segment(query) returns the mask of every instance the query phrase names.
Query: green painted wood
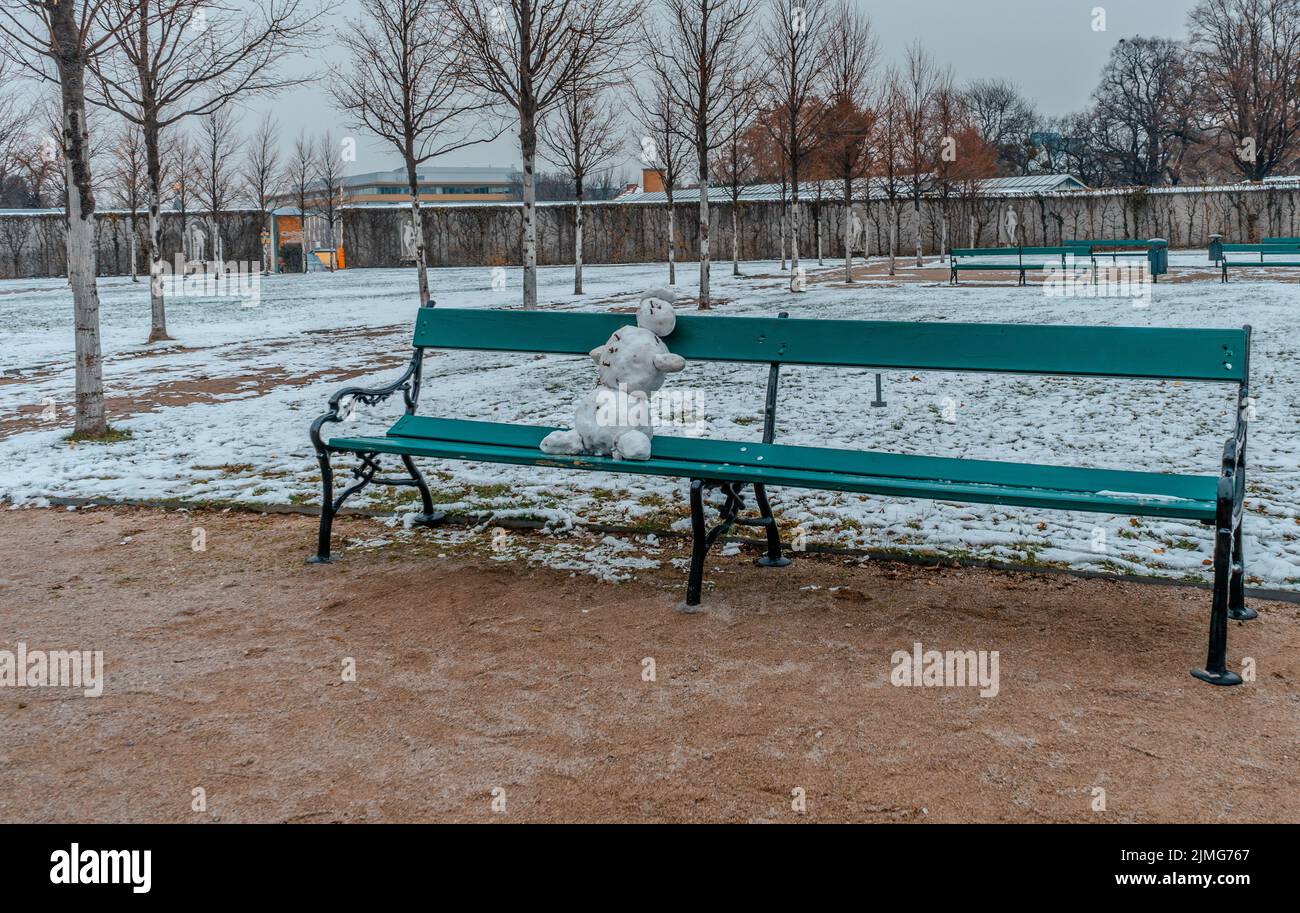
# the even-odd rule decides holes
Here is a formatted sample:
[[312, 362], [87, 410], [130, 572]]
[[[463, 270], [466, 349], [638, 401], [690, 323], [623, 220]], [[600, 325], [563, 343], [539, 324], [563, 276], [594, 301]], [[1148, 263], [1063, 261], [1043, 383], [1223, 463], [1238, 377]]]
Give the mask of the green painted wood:
[[1078, 240], [1068, 240], [1063, 243], [1069, 247], [1102, 247], [1135, 246], [1149, 247], [1153, 242], [1149, 239], [1109, 239], [1092, 241]]
[[[816, 470], [772, 464], [757, 461], [776, 445], [749, 444], [655, 437], [653, 458], [646, 461], [618, 461], [606, 457], [546, 455], [534, 446], [509, 445], [392, 436], [371, 438], [335, 438], [329, 447], [340, 451], [404, 454], [434, 458], [525, 465], [550, 466], [599, 471], [729, 481], [907, 497], [939, 498], [964, 502], [989, 503], [1118, 514], [1207, 519], [1214, 517], [1214, 501], [1174, 499], [1158, 493], [1090, 487], [1079, 491], [1031, 487], [1024, 483], [1005, 485], [952, 480], [864, 475], [842, 469]], [[710, 456], [711, 447], [698, 445], [717, 445], [743, 457], [748, 452], [739, 448], [755, 448], [752, 462], [723, 462], [694, 458]], [[1156, 475], [1165, 480], [1179, 480], [1178, 485], [1191, 485], [1213, 494], [1216, 478]], [[839, 450], [846, 468], [854, 457], [899, 459], [897, 454], [864, 454]], [[1100, 473], [1108, 479], [1115, 475], [1109, 470], [1069, 470], [1074, 474]], [[527, 438], [537, 442], [549, 429], [533, 428]], [[503, 426], [502, 434], [519, 435], [523, 426]], [[792, 451], [819, 452], [822, 448], [785, 448]], [[676, 455], [680, 450], [694, 451], [690, 458]], [[910, 459], [929, 461], [935, 458], [918, 457]], [[1017, 464], [999, 464], [1014, 469]], [[1020, 463], [1020, 472], [1030, 468]], [[1058, 467], [1037, 467], [1054, 471]]]
[[1021, 249], [1017, 247], [1009, 247], [1007, 248], [967, 249], [954, 249], [950, 250], [950, 256], [960, 257], [983, 256], [999, 256], [1018, 257]]
[[[834, 448], [690, 438], [656, 435], [652, 442], [652, 457], [663, 459], [744, 465], [760, 468], [839, 472], [847, 474], [1087, 492], [1122, 491], [1190, 500], [1213, 500], [1217, 489], [1216, 477], [1055, 466], [998, 461], [946, 458]], [[404, 416], [388, 431], [389, 436], [535, 449], [553, 428], [420, 416]]]
[[1220, 246], [1222, 250], [1230, 252], [1250, 252], [1267, 253], [1280, 252], [1285, 253], [1300, 250], [1300, 242], [1278, 242], [1274, 243], [1248, 244], [1224, 244]]
[[[1248, 338], [1244, 329], [1144, 328], [975, 323], [821, 320], [681, 315], [667, 345], [690, 361], [761, 362], [832, 366], [1242, 382]], [[630, 314], [435, 308], [420, 308], [414, 342], [421, 347], [585, 355], [634, 318]]]
[[1018, 263], [956, 263], [952, 264], [952, 268], [960, 271], [965, 270], [978, 270], [1001, 271], [1019, 272], [1022, 266]]
[[1246, 268], [1273, 267], [1300, 267], [1300, 261], [1279, 261], [1275, 260], [1263, 261], [1230, 261], [1224, 260], [1223, 265], [1227, 267]]

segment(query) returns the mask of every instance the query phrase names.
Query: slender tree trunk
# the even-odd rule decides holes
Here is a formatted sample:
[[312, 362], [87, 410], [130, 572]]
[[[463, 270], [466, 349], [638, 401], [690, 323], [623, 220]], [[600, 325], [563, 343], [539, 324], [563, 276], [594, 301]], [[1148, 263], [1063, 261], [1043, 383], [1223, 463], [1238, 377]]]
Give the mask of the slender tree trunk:
[[[146, 148], [147, 195], [148, 217], [148, 252], [150, 263], [150, 285], [151, 327], [148, 342], [167, 340], [171, 338], [168, 334], [165, 309], [161, 239], [162, 230], [160, 213], [161, 199], [161, 176], [160, 129], [153, 117], [146, 117], [142, 131]], [[184, 243], [185, 227], [182, 220], [182, 247]]]
[[891, 277], [896, 275], [897, 246], [899, 230], [899, 207], [896, 201], [891, 203], [891, 212], [889, 238], [889, 274]]
[[739, 267], [739, 249], [740, 245], [739, 234], [738, 203], [738, 198], [733, 195], [731, 216], [732, 234], [732, 244], [733, 276], [740, 277], [741, 273]]
[[405, 156], [409, 191], [411, 195], [411, 215], [417, 265], [417, 271], [420, 307], [426, 307], [430, 300], [430, 291], [426, 264], [427, 260], [418, 185], [417, 166], [409, 146]]
[[669, 285], [676, 285], [675, 240], [675, 209], [670, 194], [668, 200], [668, 249], [667, 254], [669, 273]]
[[523, 212], [524, 254], [523, 307], [534, 309], [537, 305], [537, 258], [535, 165], [537, 138], [534, 113], [529, 105], [524, 105], [521, 110], [521, 146], [523, 170]]
[[923, 241], [922, 224], [920, 202], [919, 197], [914, 197], [914, 209], [916, 240], [916, 266], [920, 268], [923, 264]]
[[582, 270], [583, 266], [583, 200], [584, 190], [582, 178], [578, 177], [575, 181], [576, 200], [575, 205], [575, 259], [574, 294], [579, 295], [583, 294]]
[[701, 134], [697, 141], [697, 170], [699, 193], [699, 286], [698, 309], [703, 310], [711, 308], [710, 287], [710, 225], [707, 147]]
[[780, 269], [784, 272], [787, 268], [787, 201], [783, 191], [782, 198], [782, 205], [778, 225], [780, 251], [781, 265]]
[[63, 120], [62, 142], [65, 167], [67, 220], [66, 249], [69, 280], [73, 296], [75, 360], [75, 434], [99, 437], [108, 430], [104, 408], [96, 254], [93, 223], [95, 210], [85, 109], [85, 69], [84, 46], [77, 19], [78, 6], [70, 2], [53, 5], [49, 13], [50, 27], [58, 47], [56, 62], [59, 75]]
[[815, 240], [818, 264], [820, 266], [824, 265], [823, 251], [822, 224], [823, 217], [822, 212], [822, 207], [820, 201], [814, 204], [814, 218]]
[[844, 203], [842, 231], [844, 240], [844, 250], [845, 258], [844, 267], [846, 284], [853, 285], [852, 264], [853, 257], [852, 244], [852, 224], [854, 214], [852, 208], [852, 179], [847, 174], [844, 178]]

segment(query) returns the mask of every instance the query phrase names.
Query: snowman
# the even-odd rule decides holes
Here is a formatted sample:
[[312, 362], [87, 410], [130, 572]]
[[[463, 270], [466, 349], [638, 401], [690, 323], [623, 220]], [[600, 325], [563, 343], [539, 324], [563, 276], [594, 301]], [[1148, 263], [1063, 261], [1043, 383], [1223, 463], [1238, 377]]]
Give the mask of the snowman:
[[652, 425], [650, 395], [662, 387], [669, 374], [683, 371], [685, 359], [669, 351], [661, 338], [671, 334], [677, 325], [673, 305], [679, 296], [671, 290], [659, 288], [648, 291], [639, 302], [636, 326], [624, 326], [614, 332], [606, 343], [592, 350], [590, 354], [598, 369], [598, 386], [581, 399], [577, 405], [574, 429], [549, 433], [541, 442], [540, 449], [550, 455], [606, 455], [622, 460], [648, 460], [651, 455]]

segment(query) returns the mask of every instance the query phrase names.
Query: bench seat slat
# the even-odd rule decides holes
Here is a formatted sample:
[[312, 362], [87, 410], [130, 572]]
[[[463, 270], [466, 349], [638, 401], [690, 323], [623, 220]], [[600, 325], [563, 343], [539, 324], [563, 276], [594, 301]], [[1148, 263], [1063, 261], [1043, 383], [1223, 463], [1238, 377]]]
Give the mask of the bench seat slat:
[[[1239, 382], [1245, 377], [1246, 332], [1242, 329], [1213, 329], [934, 322], [929, 323], [682, 315], [667, 345], [687, 360], [935, 370]], [[437, 308], [421, 308], [414, 338], [417, 347], [584, 355], [605, 342], [614, 331], [635, 321], [633, 314]]]
[[647, 461], [616, 461], [607, 457], [546, 455], [537, 446], [552, 428], [406, 415], [384, 437], [339, 438], [330, 442], [331, 448], [528, 465], [545, 465], [690, 478], [757, 482], [794, 487], [848, 491], [1121, 514], [1208, 519], [1214, 517], [1217, 480], [1214, 476], [1195, 476], [944, 458], [826, 448], [657, 436], [653, 440], [653, 457]]

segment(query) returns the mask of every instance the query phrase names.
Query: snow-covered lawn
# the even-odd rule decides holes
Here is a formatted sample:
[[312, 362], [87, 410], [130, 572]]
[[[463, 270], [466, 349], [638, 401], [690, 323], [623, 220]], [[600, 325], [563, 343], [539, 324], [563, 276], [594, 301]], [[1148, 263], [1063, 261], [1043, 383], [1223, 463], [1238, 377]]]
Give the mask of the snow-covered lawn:
[[[71, 406], [71, 305], [66, 283], [54, 279], [0, 282], [0, 424], [19, 410], [54, 403], [59, 419], [0, 439], [0, 498], [22, 506], [53, 496], [315, 503], [317, 472], [306, 429], [345, 376], [364, 371], [364, 383], [392, 378], [407, 355], [414, 312], [414, 274], [401, 269], [267, 277], [259, 306], [245, 309], [238, 300], [174, 299], [168, 306], [174, 343], [147, 347], [148, 287], [121, 279], [100, 280], [109, 396], [146, 399], [224, 378], [240, 379], [219, 392], [113, 420], [133, 435], [121, 444], [68, 446]], [[885, 408], [871, 408], [875, 380], [869, 371], [790, 367], [783, 372], [777, 438], [780, 442], [1073, 465], [1213, 474], [1231, 427], [1235, 390], [1223, 385], [895, 372], [884, 375]], [[1247, 554], [1252, 583], [1300, 590], [1300, 284], [1242, 274], [1226, 287], [1214, 281], [1161, 283], [1147, 309], [1126, 300], [1049, 298], [1039, 289], [874, 280], [852, 290], [839, 286], [837, 268], [811, 269], [808, 293], [792, 296], [774, 263], [744, 264], [751, 278], [733, 279], [725, 262], [713, 270], [719, 315], [774, 314], [781, 309], [801, 317], [1166, 326], [1255, 326], [1252, 377], [1257, 410], [1251, 438]], [[802, 524], [809, 541], [877, 549], [918, 550], [1205, 579], [1211, 539], [1197, 523], [783, 490], [773, 493], [782, 521]], [[546, 518], [562, 526], [576, 519], [683, 528], [684, 481], [496, 465], [425, 462], [439, 498], [454, 510]], [[576, 398], [594, 381], [586, 359], [440, 352], [427, 360], [422, 413], [567, 427]], [[703, 391], [710, 437], [759, 439], [766, 367], [692, 364], [669, 385]], [[548, 308], [579, 309], [625, 305], [667, 277], [663, 266], [587, 267], [587, 296], [572, 297], [570, 268], [543, 269], [539, 296]], [[445, 306], [517, 307], [520, 276], [508, 269], [506, 288], [494, 290], [492, 268], [434, 270], [435, 298]], [[383, 432], [401, 407], [363, 411], [346, 433]], [[1174, 268], [1207, 272], [1203, 253], [1176, 253]], [[682, 265], [678, 288], [690, 295], [695, 267]], [[392, 491], [377, 489], [376, 504], [393, 505]], [[1104, 551], [1093, 550], [1098, 526], [1106, 530]]]

